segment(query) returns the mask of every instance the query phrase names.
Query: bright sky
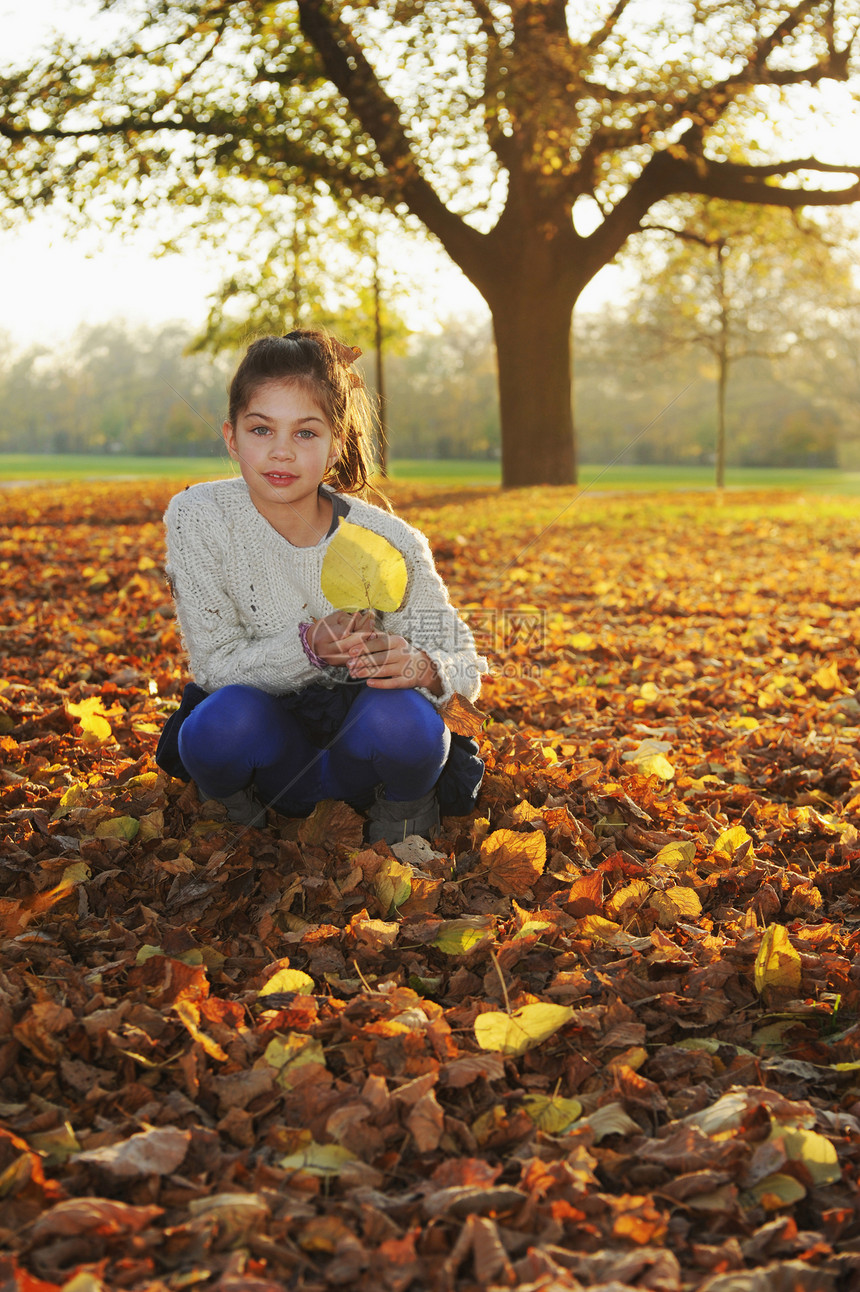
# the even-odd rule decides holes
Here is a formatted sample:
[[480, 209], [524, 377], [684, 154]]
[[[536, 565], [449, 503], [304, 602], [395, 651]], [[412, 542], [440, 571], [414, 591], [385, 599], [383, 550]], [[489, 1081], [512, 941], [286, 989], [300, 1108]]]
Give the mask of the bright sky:
[[[156, 324], [179, 319], [199, 326], [206, 315], [206, 299], [220, 281], [226, 266], [211, 253], [189, 247], [179, 255], [156, 258], [157, 237], [143, 233], [124, 239], [88, 231], [71, 235], [60, 218], [45, 212], [14, 231], [0, 232], [0, 261], [3, 289], [0, 295], [0, 337], [6, 333], [17, 348], [41, 341], [57, 341], [73, 332], [80, 323], [97, 323], [120, 318], [136, 323]], [[3, 60], [21, 58], [45, 43], [53, 30], [72, 24], [82, 36], [95, 25], [105, 37], [105, 16], [87, 19], [87, 5], [76, 3], [70, 8], [66, 0], [0, 0], [0, 26]], [[845, 161], [860, 152], [860, 115], [855, 104], [848, 112], [846, 96], [834, 102], [837, 124], [826, 125], [811, 112], [809, 141], [796, 140], [797, 146], [832, 162]], [[420, 297], [428, 309], [424, 319], [415, 319], [416, 327], [434, 314], [442, 318], [454, 310], [483, 313], [487, 310], [479, 295], [454, 267], [440, 270], [437, 262]], [[607, 270], [592, 284], [584, 304], [596, 306], [611, 293], [617, 271]]]

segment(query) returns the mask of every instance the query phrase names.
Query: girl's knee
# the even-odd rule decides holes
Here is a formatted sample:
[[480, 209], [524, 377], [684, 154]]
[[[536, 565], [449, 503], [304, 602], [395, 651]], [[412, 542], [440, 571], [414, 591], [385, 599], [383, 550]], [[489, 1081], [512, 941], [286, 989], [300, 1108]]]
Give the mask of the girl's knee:
[[241, 743], [247, 737], [259, 731], [267, 723], [273, 704], [273, 697], [253, 687], [238, 684], [224, 687], [212, 693], [196, 707], [182, 725], [180, 739], [200, 746], [213, 745], [217, 747], [228, 741], [232, 744]]
[[431, 747], [442, 746], [446, 739], [447, 729], [437, 709], [427, 698], [412, 690], [376, 691], [368, 688], [362, 698], [359, 722], [363, 737], [379, 749], [390, 750], [394, 748], [402, 751], [407, 758], [412, 754], [422, 755]]

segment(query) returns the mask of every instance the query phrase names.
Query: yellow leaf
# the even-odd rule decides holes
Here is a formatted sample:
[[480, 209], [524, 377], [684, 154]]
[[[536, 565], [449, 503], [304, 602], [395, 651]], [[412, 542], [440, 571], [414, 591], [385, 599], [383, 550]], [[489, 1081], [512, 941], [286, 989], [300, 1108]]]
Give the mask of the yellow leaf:
[[654, 739], [647, 739], [640, 742], [636, 749], [622, 755], [622, 760], [632, 763], [634, 772], [647, 776], [655, 776], [666, 781], [674, 779], [675, 771], [673, 766], [665, 756], [671, 745], [667, 742]]
[[766, 1210], [773, 1210], [798, 1202], [806, 1196], [806, 1189], [796, 1178], [780, 1172], [776, 1172], [762, 1179], [749, 1190], [753, 1199]]
[[79, 703], [66, 703], [66, 712], [76, 719], [82, 728], [82, 740], [85, 745], [96, 746], [103, 745], [112, 738], [112, 730], [107, 718], [107, 713], [100, 698], [94, 696], [83, 700]]
[[695, 868], [696, 854], [696, 843], [690, 839], [666, 844], [656, 855], [653, 859], [653, 863], [667, 864], [677, 871], [685, 871]]
[[492, 936], [494, 925], [487, 917], [475, 916], [448, 921], [435, 938], [432, 945], [447, 955], [453, 956], [466, 954], [479, 944], [487, 940]]
[[749, 845], [748, 850], [751, 851], [751, 838], [743, 826], [738, 825], [723, 831], [718, 837], [713, 846], [714, 853], [721, 853], [732, 860], [744, 845]]
[[572, 635], [568, 640], [568, 644], [570, 648], [576, 651], [587, 652], [595, 649], [598, 644], [592, 635], [585, 631], [581, 631]]
[[343, 1167], [358, 1160], [355, 1154], [339, 1144], [321, 1145], [313, 1141], [300, 1151], [281, 1158], [279, 1164], [283, 1169], [301, 1171], [320, 1177], [338, 1176]]
[[55, 1166], [65, 1163], [69, 1158], [81, 1151], [81, 1146], [75, 1135], [71, 1122], [66, 1121], [61, 1126], [47, 1131], [29, 1135], [28, 1140], [30, 1147], [44, 1157], [48, 1165]]
[[602, 916], [592, 914], [581, 918], [578, 922], [577, 933], [582, 937], [617, 945], [618, 939], [625, 940], [625, 932], [619, 924]]
[[608, 1071], [623, 1067], [636, 1072], [644, 1065], [648, 1058], [648, 1052], [643, 1046], [633, 1046], [609, 1059], [606, 1064]]
[[275, 993], [301, 992], [305, 994], [313, 994], [315, 988], [314, 979], [302, 971], [290, 968], [285, 968], [278, 971], [267, 981], [258, 994], [259, 998], [263, 998], [267, 995]]
[[695, 920], [702, 912], [701, 902], [693, 888], [681, 886], [674, 886], [663, 891], [655, 891], [649, 900], [650, 907], [657, 912], [658, 924], [662, 927], [669, 927], [680, 920], [686, 921]]
[[72, 887], [80, 883], [87, 881], [90, 877], [90, 868], [86, 862], [82, 860], [65, 867], [59, 882], [59, 887]]
[[412, 892], [412, 868], [396, 859], [392, 858], [384, 861], [374, 878], [374, 890], [384, 912], [394, 914], [408, 899]]
[[474, 1025], [477, 1042], [482, 1049], [515, 1056], [520, 1055], [541, 1044], [553, 1035], [573, 1017], [574, 1011], [570, 1007], [541, 1002], [524, 1006], [510, 1014], [493, 1011], [478, 1015]]
[[829, 664], [820, 666], [812, 676], [810, 680], [817, 688], [828, 692], [843, 689], [842, 683], [839, 673], [838, 662], [834, 658]]
[[552, 923], [539, 919], [526, 920], [522, 925], [512, 936], [512, 940], [521, 939], [538, 934], [554, 927]]
[[202, 1030], [199, 1025], [199, 1010], [195, 1003], [185, 998], [181, 998], [173, 1003], [173, 1009], [194, 1040], [198, 1042], [209, 1056], [223, 1062], [227, 1062], [228, 1056], [217, 1042]]
[[839, 1182], [842, 1175], [835, 1147], [825, 1136], [803, 1127], [776, 1125], [769, 1139], [776, 1141], [781, 1141], [789, 1161], [802, 1163], [815, 1185]]
[[[628, 911], [633, 914], [645, 905], [652, 891], [648, 883], [641, 879], [634, 879], [630, 883], [615, 891], [607, 900], [603, 906], [612, 928], [616, 932], [620, 930], [620, 925], [616, 922]], [[592, 918], [601, 919], [606, 918], [594, 916]]]
[[159, 773], [155, 772], [146, 772], [129, 779], [123, 783], [125, 789], [136, 788], [149, 790], [155, 788], [158, 782]]
[[335, 609], [351, 611], [366, 609], [393, 611], [399, 607], [405, 594], [408, 576], [403, 555], [384, 538], [373, 531], [342, 520], [336, 533], [330, 542], [322, 564], [321, 585], [324, 594]]
[[520, 895], [527, 892], [544, 871], [546, 860], [546, 836], [540, 831], [520, 832], [508, 829], [499, 829], [483, 840], [480, 849], [481, 860], [489, 867], [489, 881], [505, 895]]
[[664, 781], [672, 780], [675, 775], [675, 768], [663, 754], [657, 753], [638, 760], [633, 764], [639, 773], [646, 776], [655, 776]]
[[756, 990], [760, 994], [769, 988], [784, 990], [798, 990], [801, 980], [801, 962], [799, 953], [792, 947], [787, 930], [783, 925], [773, 924], [766, 929], [755, 963], [754, 976]]
[[550, 1134], [557, 1135], [562, 1133], [582, 1115], [583, 1107], [578, 1100], [555, 1096], [537, 1094], [524, 1097], [523, 1107], [538, 1129]]
[[119, 816], [102, 821], [94, 828], [94, 837], [101, 838], [112, 838], [130, 841], [137, 835], [139, 828], [139, 821], [129, 816]]
[[142, 944], [138, 950], [135, 959], [135, 963], [139, 965], [153, 958], [162, 957], [166, 954], [161, 947], [153, 944]]
[[278, 1071], [278, 1083], [289, 1090], [294, 1084], [290, 1077], [299, 1069], [309, 1064], [325, 1065], [325, 1054], [321, 1043], [318, 1039], [299, 1033], [290, 1033], [285, 1036], [276, 1036], [269, 1043], [261, 1060]]
[[90, 1271], [80, 1270], [62, 1285], [65, 1292], [108, 1292], [105, 1283]]
[[757, 719], [751, 716], [739, 715], [733, 715], [727, 722], [727, 726], [732, 729], [752, 731], [757, 730], [760, 725]]

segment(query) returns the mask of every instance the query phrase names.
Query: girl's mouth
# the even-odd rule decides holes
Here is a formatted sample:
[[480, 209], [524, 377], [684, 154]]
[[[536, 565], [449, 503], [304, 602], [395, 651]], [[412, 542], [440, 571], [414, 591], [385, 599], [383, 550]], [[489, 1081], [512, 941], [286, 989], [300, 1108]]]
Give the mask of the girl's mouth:
[[292, 473], [271, 472], [267, 472], [264, 477], [271, 483], [275, 485], [284, 485], [292, 483], [298, 477]]

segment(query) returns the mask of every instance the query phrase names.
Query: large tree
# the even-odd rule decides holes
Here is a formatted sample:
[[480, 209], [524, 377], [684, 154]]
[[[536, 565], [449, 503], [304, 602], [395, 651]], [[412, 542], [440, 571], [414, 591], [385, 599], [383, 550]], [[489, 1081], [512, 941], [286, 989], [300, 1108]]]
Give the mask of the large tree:
[[860, 201], [860, 166], [829, 164], [772, 141], [751, 144], [749, 124], [800, 92], [808, 111], [810, 87], [852, 78], [860, 0], [595, 0], [576, 6], [555, 0], [162, 0], [126, 6], [130, 34], [102, 52], [61, 48], [0, 80], [0, 128], [8, 170], [0, 185], [9, 205], [26, 210], [61, 193], [78, 201], [100, 188], [128, 211], [158, 200], [201, 201], [224, 185], [251, 202], [310, 182], [342, 199], [371, 199], [418, 218], [478, 289], [491, 310], [498, 358], [504, 484], [573, 482], [577, 471], [570, 396], [572, 310], [582, 290], [636, 233], [653, 205], [684, 193], [793, 208]]

